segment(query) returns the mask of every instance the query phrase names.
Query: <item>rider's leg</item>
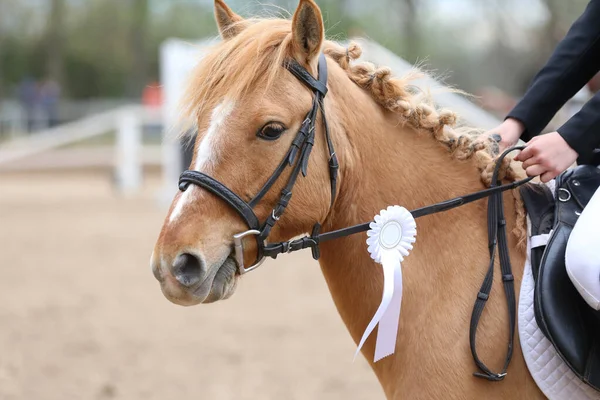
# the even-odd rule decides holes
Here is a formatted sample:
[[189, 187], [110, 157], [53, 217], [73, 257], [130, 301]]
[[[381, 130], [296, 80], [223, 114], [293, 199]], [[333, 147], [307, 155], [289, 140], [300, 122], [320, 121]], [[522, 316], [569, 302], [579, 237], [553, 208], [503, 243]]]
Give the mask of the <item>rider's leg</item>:
[[567, 245], [565, 259], [567, 272], [571, 280], [581, 295], [590, 306], [596, 310], [600, 310], [600, 190], [598, 188], [578, 219], [571, 234]]

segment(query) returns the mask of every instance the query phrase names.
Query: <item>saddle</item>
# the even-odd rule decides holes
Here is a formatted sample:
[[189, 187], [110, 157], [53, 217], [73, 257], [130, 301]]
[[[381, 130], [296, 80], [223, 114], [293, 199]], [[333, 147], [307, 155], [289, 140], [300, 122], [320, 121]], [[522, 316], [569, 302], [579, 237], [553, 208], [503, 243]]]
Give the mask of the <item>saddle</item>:
[[528, 184], [519, 189], [531, 222], [531, 249], [530, 259], [535, 282], [534, 299], [534, 309], [536, 321], [542, 332], [553, 345], [562, 359], [581, 380], [600, 392], [600, 311], [593, 310], [580, 295], [568, 276], [565, 264], [565, 254], [568, 240], [572, 230], [580, 214], [600, 185], [600, 168], [588, 165], [583, 165], [564, 172], [556, 178], [554, 195], [546, 185]]

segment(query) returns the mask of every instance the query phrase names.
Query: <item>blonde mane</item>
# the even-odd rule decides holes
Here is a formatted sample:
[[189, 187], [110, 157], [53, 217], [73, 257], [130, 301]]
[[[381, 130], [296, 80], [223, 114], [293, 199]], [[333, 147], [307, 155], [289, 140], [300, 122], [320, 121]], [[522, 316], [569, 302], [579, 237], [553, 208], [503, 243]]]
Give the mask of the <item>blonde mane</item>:
[[[268, 91], [277, 79], [285, 70], [281, 65], [291, 53], [292, 36], [290, 20], [275, 18], [246, 19], [238, 23], [244, 25], [239, 34], [227, 40], [219, 41], [207, 53], [192, 74], [181, 104], [182, 117], [189, 121], [196, 121], [202, 112], [213, 107], [224, 97], [234, 101], [239, 99], [255, 87], [258, 80], [265, 80], [264, 90]], [[360, 46], [353, 42], [346, 48], [328, 39], [323, 45], [323, 52], [340, 66], [354, 83], [370, 94], [374, 101], [385, 109], [398, 115], [400, 124], [406, 124], [420, 132], [427, 133], [448, 149], [454, 158], [464, 160], [475, 158], [475, 164], [481, 174], [481, 180], [488, 187], [491, 183], [491, 178], [495, 163], [493, 148], [496, 144], [489, 141], [475, 140], [482, 130], [466, 126], [456, 127], [458, 116], [448, 109], [439, 109], [433, 100], [428, 89], [415, 86], [414, 81], [426, 74], [416, 69], [400, 77], [393, 77], [390, 68], [376, 66], [368, 61], [357, 62], [362, 53]], [[505, 158], [499, 178], [513, 181], [524, 177], [523, 172], [514, 168], [512, 159]], [[517, 204], [518, 222], [514, 232], [521, 244], [525, 242], [525, 213], [518, 196], [514, 193]]]

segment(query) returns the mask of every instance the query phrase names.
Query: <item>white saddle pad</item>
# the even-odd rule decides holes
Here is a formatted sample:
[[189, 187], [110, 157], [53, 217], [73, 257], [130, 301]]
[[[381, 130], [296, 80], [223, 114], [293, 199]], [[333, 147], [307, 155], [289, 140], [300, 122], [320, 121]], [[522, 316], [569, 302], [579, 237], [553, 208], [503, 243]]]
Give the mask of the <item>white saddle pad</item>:
[[536, 322], [534, 314], [534, 281], [530, 261], [530, 248], [531, 244], [528, 239], [527, 258], [520, 293], [518, 312], [518, 330], [522, 349], [526, 364], [534, 380], [540, 389], [549, 400], [585, 400], [589, 399], [600, 400], [600, 392], [596, 391], [580, 380], [562, 360], [550, 342], [541, 331]]

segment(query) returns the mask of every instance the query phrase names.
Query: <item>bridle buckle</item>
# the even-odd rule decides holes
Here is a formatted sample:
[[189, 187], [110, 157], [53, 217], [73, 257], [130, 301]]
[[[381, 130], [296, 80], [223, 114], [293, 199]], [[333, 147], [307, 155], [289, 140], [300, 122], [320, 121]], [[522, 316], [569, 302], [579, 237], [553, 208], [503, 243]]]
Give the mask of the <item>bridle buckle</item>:
[[276, 215], [275, 212], [275, 210], [272, 210], [272, 219], [275, 221], [279, 221], [280, 217], [281, 217], [280, 215]]
[[294, 241], [293, 239], [287, 242], [287, 251], [286, 249], [285, 253], [288, 254], [292, 252], [292, 248], [291, 246]]
[[[259, 259], [252, 265], [245, 269], [244, 260], [244, 252], [243, 239], [247, 236], [254, 235], [258, 236], [262, 233], [258, 230], [253, 229], [233, 235], [235, 257], [238, 267], [238, 271], [240, 275], [242, 275], [255, 269], [261, 265], [267, 257], [263, 256]], [[263, 243], [263, 246], [266, 246], [266, 239]]]

